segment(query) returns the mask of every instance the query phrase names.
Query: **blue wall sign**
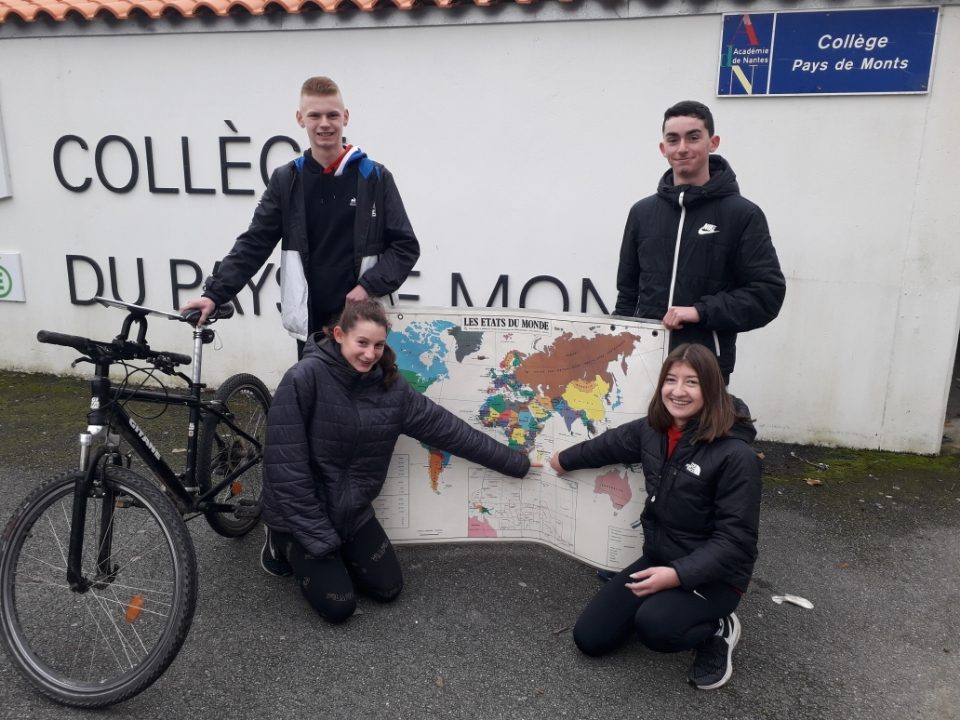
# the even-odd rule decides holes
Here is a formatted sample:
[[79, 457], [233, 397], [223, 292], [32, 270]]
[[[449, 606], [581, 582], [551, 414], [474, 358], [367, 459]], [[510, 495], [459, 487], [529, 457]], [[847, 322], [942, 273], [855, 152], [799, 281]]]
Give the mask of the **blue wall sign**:
[[717, 92], [718, 96], [766, 96], [773, 95], [926, 93], [929, 89], [934, 44], [939, 18], [939, 7], [734, 14], [723, 15], [723, 21]]

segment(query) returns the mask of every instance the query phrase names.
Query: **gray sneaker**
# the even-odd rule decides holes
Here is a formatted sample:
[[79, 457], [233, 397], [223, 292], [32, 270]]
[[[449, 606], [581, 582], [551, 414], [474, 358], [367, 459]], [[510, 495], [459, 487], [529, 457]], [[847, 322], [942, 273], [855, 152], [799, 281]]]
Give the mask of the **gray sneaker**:
[[265, 539], [261, 552], [260, 559], [260, 564], [264, 571], [271, 575], [279, 577], [288, 576], [292, 574], [292, 568], [280, 548], [275, 545], [273, 541], [273, 535], [268, 526], [264, 525]]
[[688, 673], [688, 682], [701, 690], [710, 690], [719, 688], [728, 682], [732, 674], [732, 654], [741, 637], [741, 623], [734, 612], [719, 621], [719, 630], [702, 645], [695, 649], [694, 661]]

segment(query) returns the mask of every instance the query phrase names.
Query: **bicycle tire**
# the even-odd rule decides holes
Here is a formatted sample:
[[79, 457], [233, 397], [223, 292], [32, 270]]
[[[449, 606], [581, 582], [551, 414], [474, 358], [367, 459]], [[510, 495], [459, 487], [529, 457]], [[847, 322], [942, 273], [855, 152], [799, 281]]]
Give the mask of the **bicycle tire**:
[[[208, 414], [204, 419], [198, 446], [198, 484], [203, 494], [240, 465], [255, 457], [256, 450], [253, 444], [234, 431], [214, 414]], [[233, 504], [242, 514], [232, 514], [214, 511], [204, 512], [207, 523], [218, 533], [227, 537], [241, 537], [257, 526], [260, 514], [259, 507], [262, 491], [262, 459], [249, 468], [212, 499], [216, 502]], [[261, 380], [251, 374], [241, 373], [229, 377], [216, 391], [215, 400], [220, 401], [235, 424], [260, 442], [261, 449], [265, 441], [267, 413], [272, 400], [271, 394]]]
[[[84, 592], [71, 591], [66, 572], [75, 484], [84, 473], [73, 471], [48, 480], [30, 494], [7, 523], [0, 547], [0, 640], [18, 671], [42, 694], [63, 705], [87, 708], [108, 706], [127, 699], [146, 689], [163, 673], [180, 650], [191, 625], [197, 599], [197, 572], [195, 551], [188, 529], [174, 504], [148, 480], [123, 467], [107, 465], [100, 470], [88, 496], [81, 571], [96, 582]], [[99, 546], [110, 548], [105, 573], [96, 576]]]

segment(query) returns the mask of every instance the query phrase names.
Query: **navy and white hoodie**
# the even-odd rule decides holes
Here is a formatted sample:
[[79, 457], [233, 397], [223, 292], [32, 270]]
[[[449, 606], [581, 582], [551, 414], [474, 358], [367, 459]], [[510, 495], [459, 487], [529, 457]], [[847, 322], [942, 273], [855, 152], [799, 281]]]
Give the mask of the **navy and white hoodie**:
[[[255, 211], [248, 229], [238, 237], [232, 249], [205, 282], [203, 294], [219, 304], [230, 300], [267, 260], [277, 244], [281, 242], [281, 311], [283, 326], [294, 337], [305, 342], [308, 333], [309, 289], [304, 269], [309, 266], [309, 249], [303, 188], [304, 154], [274, 171]], [[358, 147], [352, 147], [340, 163], [336, 173], [341, 175], [350, 165], [357, 164], [358, 176], [354, 230], [354, 267], [360, 284], [371, 296], [382, 297], [396, 291], [404, 281], [419, 257], [419, 246], [392, 175], [383, 165], [372, 160]]]

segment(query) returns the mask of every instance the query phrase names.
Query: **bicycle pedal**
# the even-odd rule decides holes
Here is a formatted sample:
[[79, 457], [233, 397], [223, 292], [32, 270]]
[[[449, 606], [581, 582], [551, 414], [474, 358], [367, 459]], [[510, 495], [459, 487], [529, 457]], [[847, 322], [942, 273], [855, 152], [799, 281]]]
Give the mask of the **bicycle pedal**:
[[233, 513], [236, 518], [252, 518], [259, 517], [261, 511], [259, 503], [254, 503], [250, 505], [239, 505], [234, 507]]

